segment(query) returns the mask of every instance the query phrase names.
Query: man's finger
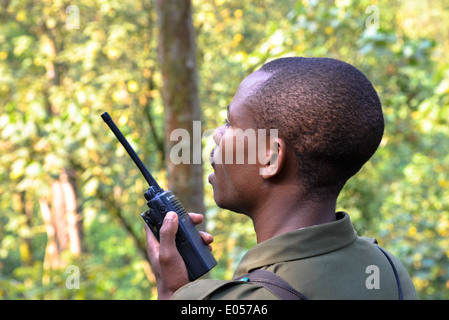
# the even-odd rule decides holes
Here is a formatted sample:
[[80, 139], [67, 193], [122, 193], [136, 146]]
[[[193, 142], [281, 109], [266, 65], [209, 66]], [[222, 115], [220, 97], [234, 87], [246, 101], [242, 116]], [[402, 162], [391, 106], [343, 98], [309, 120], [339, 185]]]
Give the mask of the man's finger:
[[192, 221], [195, 225], [202, 223], [204, 219], [204, 216], [202, 214], [192, 213], [188, 213]]
[[147, 249], [149, 256], [151, 252], [152, 256], [153, 255], [157, 256], [159, 252], [159, 243], [154, 235], [146, 223], [145, 226], [146, 235]]
[[159, 250], [160, 246], [158, 241], [147, 225], [145, 223], [146, 236], [147, 250], [147, 254], [154, 273], [156, 277], [156, 278], [160, 276], [159, 255]]
[[207, 245], [211, 244], [213, 241], [213, 236], [206, 232], [202, 231], [200, 231], [200, 232], [203, 242]]
[[175, 212], [169, 211], [166, 215], [164, 219], [163, 224], [159, 232], [160, 242], [159, 256], [159, 260], [161, 265], [166, 264], [173, 260], [173, 258], [179, 256], [179, 252], [177, 250], [175, 241], [176, 237], [176, 233], [178, 228], [178, 217]]

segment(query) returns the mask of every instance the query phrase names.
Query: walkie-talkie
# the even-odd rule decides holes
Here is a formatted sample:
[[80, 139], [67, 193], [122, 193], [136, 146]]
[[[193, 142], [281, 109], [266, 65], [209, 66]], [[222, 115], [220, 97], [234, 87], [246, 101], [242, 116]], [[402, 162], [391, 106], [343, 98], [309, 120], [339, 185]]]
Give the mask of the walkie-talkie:
[[144, 193], [149, 209], [143, 213], [141, 215], [151, 231], [160, 242], [159, 231], [161, 227], [165, 216], [168, 211], [173, 211], [177, 213], [179, 222], [178, 230], [176, 236], [176, 246], [186, 265], [190, 281], [197, 279], [212, 269], [217, 263], [206, 244], [202, 240], [201, 236], [190, 217], [181, 203], [170, 190], [165, 191], [160, 187], [126, 139], [113, 121], [108, 113], [104, 112], [101, 116], [121, 143], [143, 175], [149, 185], [149, 189]]

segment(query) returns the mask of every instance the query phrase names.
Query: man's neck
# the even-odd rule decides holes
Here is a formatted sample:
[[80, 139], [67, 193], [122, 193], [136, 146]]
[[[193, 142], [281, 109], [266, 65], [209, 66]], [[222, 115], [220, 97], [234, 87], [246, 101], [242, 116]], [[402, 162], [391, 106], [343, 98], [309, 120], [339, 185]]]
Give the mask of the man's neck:
[[261, 206], [253, 211], [250, 215], [253, 221], [257, 237], [257, 243], [259, 243], [281, 234], [302, 228], [334, 221], [336, 220], [335, 212], [336, 208], [336, 197], [328, 197], [327, 199], [319, 201], [306, 197], [302, 197], [295, 194], [284, 192], [279, 192], [276, 194], [270, 194], [269, 199], [266, 199]]

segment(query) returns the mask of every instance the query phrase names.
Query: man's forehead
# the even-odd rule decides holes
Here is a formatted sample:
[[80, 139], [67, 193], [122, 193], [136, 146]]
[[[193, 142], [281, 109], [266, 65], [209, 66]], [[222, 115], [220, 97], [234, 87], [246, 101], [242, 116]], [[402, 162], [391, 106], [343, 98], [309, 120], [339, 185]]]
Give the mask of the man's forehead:
[[242, 89], [246, 90], [251, 91], [255, 89], [261, 84], [267, 80], [271, 75], [271, 74], [259, 70], [251, 74], [244, 79], [241, 83], [238, 90]]
[[[259, 70], [251, 74], [244, 79], [240, 84], [234, 98], [234, 103], [236, 99], [237, 100], [242, 102], [247, 98], [253, 94], [255, 90], [269, 78], [271, 74]], [[230, 112], [230, 104], [227, 109], [228, 113]]]

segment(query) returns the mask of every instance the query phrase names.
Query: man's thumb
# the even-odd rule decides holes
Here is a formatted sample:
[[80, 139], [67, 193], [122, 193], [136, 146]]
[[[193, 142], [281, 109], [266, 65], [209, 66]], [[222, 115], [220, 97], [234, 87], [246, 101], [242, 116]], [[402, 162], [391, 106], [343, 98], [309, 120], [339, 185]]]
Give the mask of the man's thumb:
[[159, 233], [160, 239], [160, 243], [161, 247], [165, 247], [168, 246], [168, 248], [171, 246], [175, 246], [175, 239], [176, 233], [178, 229], [178, 217], [176, 213], [172, 211], [168, 211], [170, 212], [167, 212], [163, 222], [163, 224], [161, 228]]

